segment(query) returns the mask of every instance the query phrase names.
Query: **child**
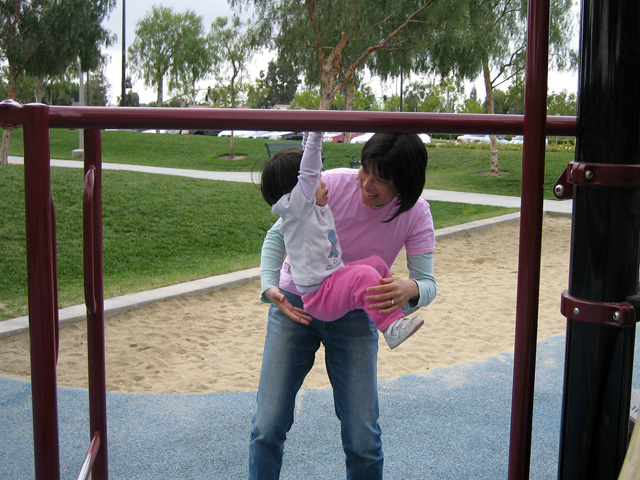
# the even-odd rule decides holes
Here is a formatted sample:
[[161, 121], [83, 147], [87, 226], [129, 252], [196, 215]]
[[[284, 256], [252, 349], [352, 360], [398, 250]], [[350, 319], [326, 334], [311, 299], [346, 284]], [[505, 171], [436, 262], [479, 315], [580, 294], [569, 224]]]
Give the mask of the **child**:
[[262, 172], [261, 186], [263, 197], [272, 208], [272, 213], [280, 215], [282, 222], [280, 228], [291, 265], [291, 271], [296, 287], [302, 296], [305, 310], [320, 321], [332, 321], [355, 309], [364, 309], [379, 330], [383, 332], [386, 341], [391, 349], [395, 348], [421, 327], [425, 321], [418, 317], [404, 317], [401, 308], [387, 314], [382, 314], [376, 309], [370, 308], [365, 298], [366, 288], [380, 283], [380, 279], [391, 277], [389, 268], [380, 257], [373, 256], [345, 265], [341, 259], [341, 250], [334, 223], [333, 215], [328, 205], [328, 189], [320, 174], [322, 167], [321, 149], [322, 135], [319, 131], [303, 135], [303, 153], [296, 149], [284, 150], [275, 154], [265, 165]]

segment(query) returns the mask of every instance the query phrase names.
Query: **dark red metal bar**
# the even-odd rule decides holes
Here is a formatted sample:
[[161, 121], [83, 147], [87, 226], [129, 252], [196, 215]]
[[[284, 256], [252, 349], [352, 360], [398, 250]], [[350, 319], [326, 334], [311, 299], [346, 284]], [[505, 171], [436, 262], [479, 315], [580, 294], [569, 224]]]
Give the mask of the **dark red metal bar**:
[[53, 197], [50, 198], [51, 220], [51, 237], [52, 259], [52, 268], [53, 294], [54, 306], [53, 304], [54, 316], [55, 345], [56, 351], [56, 365], [59, 353], [59, 322], [58, 299], [57, 265], [57, 233], [56, 224], [55, 207]]
[[95, 460], [100, 448], [100, 436], [97, 432], [93, 437], [91, 441], [90, 445], [86, 453], [85, 458], [81, 467], [77, 480], [87, 480], [92, 471]]
[[85, 177], [86, 179], [84, 197], [84, 245], [85, 271], [89, 276], [85, 281], [85, 293], [87, 297], [87, 319], [89, 386], [90, 430], [91, 439], [99, 434], [101, 447], [96, 455], [92, 470], [92, 480], [108, 480], [107, 421], [104, 316], [102, 204], [102, 157], [101, 130], [85, 130], [84, 137]]
[[509, 480], [529, 479], [536, 351], [542, 231], [544, 170], [545, 162], [545, 141], [546, 99], [548, 64], [549, 0], [531, 0], [528, 9], [527, 64], [526, 68], [525, 111], [521, 208], [515, 341], [509, 467]]
[[[640, 188], [620, 184], [620, 177], [636, 169], [628, 165], [640, 165], [640, 90], [636, 87], [640, 74], [640, 3], [636, 0], [583, 0], [578, 99], [578, 135], [576, 141], [576, 162], [585, 167], [583, 175], [576, 175], [573, 191], [573, 214], [569, 293], [578, 309], [591, 308], [602, 313], [611, 304], [624, 302], [638, 291], [640, 228]], [[615, 325], [582, 321], [582, 315], [573, 314], [567, 321], [567, 328], [558, 478], [582, 480], [617, 478], [626, 454], [635, 336], [635, 325]], [[597, 177], [605, 179], [598, 187], [589, 182]], [[611, 164], [607, 167], [592, 169], [599, 164]], [[610, 173], [619, 169], [620, 175]], [[593, 170], [587, 175], [587, 167]]]
[[[310, 130], [397, 132], [522, 134], [524, 130], [524, 117], [520, 115], [502, 115], [386, 112], [330, 111], [270, 110], [187, 108], [78, 107], [50, 106], [50, 128], [70, 128], [177, 129], [207, 128], [212, 129]], [[575, 136], [576, 117], [563, 117], [551, 116], [546, 119], [545, 130], [546, 135]]]
[[49, 159], [49, 126], [48, 107], [41, 105], [27, 105], [23, 107], [25, 196], [27, 251], [29, 320], [31, 355], [31, 371], [34, 439], [35, 479], [59, 480], [60, 474], [56, 379], [56, 324], [54, 281], [54, 271], [50, 174]]
[[89, 314], [95, 314], [96, 310], [96, 306], [94, 276], [94, 225], [94, 219], [93, 212], [96, 168], [94, 165], [89, 165], [86, 169], [85, 180], [83, 194], [83, 247], [84, 253], [83, 257], [84, 265], [84, 288], [86, 309]]

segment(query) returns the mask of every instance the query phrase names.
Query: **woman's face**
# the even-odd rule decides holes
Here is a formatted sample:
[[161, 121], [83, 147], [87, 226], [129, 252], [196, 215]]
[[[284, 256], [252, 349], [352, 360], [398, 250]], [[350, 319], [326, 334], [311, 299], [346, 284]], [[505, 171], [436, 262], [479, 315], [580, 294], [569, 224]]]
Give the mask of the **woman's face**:
[[358, 175], [361, 193], [362, 202], [369, 207], [377, 207], [385, 205], [391, 202], [398, 194], [396, 187], [393, 181], [384, 179], [378, 176], [377, 172], [368, 170], [361, 166], [358, 171]]

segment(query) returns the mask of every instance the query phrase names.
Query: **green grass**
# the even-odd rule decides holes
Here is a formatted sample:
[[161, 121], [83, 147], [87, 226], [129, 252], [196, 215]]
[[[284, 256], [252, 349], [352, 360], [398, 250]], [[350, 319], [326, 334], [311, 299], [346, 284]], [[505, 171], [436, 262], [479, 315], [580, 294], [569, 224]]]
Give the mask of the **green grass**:
[[[106, 170], [104, 174], [104, 262], [105, 298], [252, 267], [258, 266], [260, 248], [265, 232], [275, 220], [255, 185]], [[209, 170], [250, 171], [267, 157], [264, 140], [236, 139], [236, 154], [246, 155], [245, 159], [233, 161], [218, 158], [229, 154], [229, 139], [187, 135], [149, 134], [107, 131], [103, 135], [103, 161], [108, 162]], [[24, 171], [22, 165], [0, 167], [0, 204], [2, 259], [0, 266], [0, 320], [27, 314], [26, 257], [24, 205]], [[501, 195], [520, 195], [521, 150], [500, 149], [500, 165], [507, 175], [496, 177], [477, 175], [488, 170], [488, 150], [480, 148], [450, 148], [433, 146], [428, 149], [430, 156], [426, 188], [489, 193]], [[51, 175], [57, 223], [59, 300], [62, 307], [83, 302], [82, 269], [82, 170], [54, 168]], [[484, 206], [431, 202], [436, 229], [502, 214], [513, 210]], [[361, 145], [324, 144], [325, 167], [347, 166], [361, 151]], [[550, 189], [572, 157], [572, 153], [546, 152], [545, 198], [552, 198]], [[78, 146], [78, 131], [53, 130], [51, 134], [52, 158], [71, 158], [71, 151]], [[12, 133], [11, 155], [22, 155], [22, 136], [19, 131]]]

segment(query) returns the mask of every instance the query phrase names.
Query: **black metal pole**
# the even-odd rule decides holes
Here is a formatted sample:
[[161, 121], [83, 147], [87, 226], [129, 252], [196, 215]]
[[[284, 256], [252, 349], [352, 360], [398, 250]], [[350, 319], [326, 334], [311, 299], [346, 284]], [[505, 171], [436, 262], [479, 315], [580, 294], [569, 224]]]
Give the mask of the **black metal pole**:
[[[570, 316], [567, 322], [565, 370], [558, 479], [616, 479], [626, 454], [635, 325], [623, 327], [586, 322]], [[636, 0], [583, 0], [582, 6], [576, 161], [594, 164], [640, 164], [640, 90], [636, 84], [640, 74], [640, 3]], [[635, 295], [638, 289], [640, 212], [640, 189], [611, 186], [575, 185], [574, 194], [569, 296], [598, 303], [625, 302], [628, 296]]]

